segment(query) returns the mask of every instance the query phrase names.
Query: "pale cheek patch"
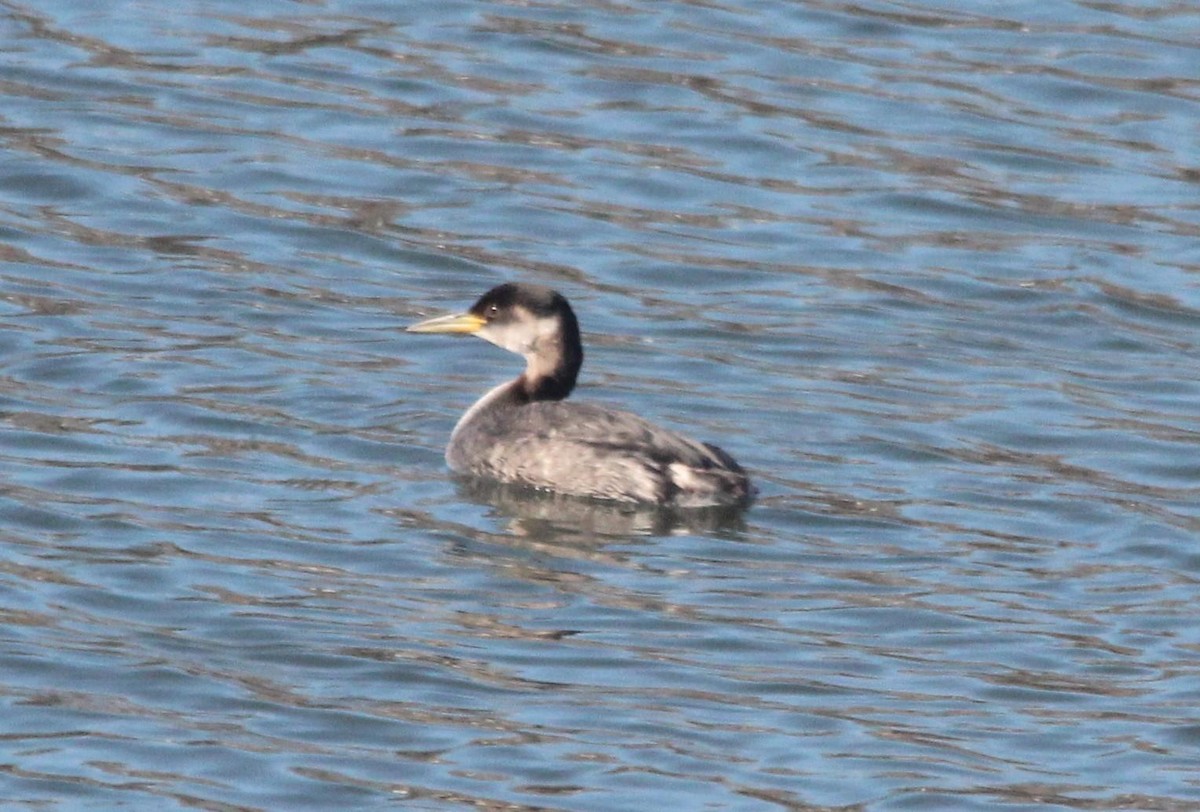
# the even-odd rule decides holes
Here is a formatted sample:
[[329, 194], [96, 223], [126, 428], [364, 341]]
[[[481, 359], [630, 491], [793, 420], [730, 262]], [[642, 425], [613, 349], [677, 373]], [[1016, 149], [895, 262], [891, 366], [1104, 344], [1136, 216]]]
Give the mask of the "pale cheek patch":
[[502, 348], [514, 353], [527, 356], [534, 352], [548, 340], [553, 339], [560, 330], [559, 320], [555, 317], [535, 317], [525, 308], [515, 307], [514, 318], [503, 323], [489, 325], [480, 330], [477, 335]]
[[556, 317], [541, 317], [534, 320], [536, 341], [539, 344], [547, 340], [556, 338], [561, 332], [561, 327], [560, 320]]
[[524, 355], [528, 352], [529, 337], [527, 333], [527, 320], [529, 315], [523, 308], [514, 308], [514, 318], [487, 325], [479, 331], [478, 336], [502, 348], [511, 352]]

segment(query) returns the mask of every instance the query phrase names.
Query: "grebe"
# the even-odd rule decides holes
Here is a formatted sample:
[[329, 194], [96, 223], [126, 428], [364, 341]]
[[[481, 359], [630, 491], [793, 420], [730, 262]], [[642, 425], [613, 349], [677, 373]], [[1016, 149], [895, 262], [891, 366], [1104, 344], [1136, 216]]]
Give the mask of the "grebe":
[[455, 426], [445, 455], [454, 472], [571, 495], [629, 503], [650, 503], [681, 508], [749, 504], [755, 491], [740, 464], [720, 448], [671, 432], [631, 413], [590, 404], [564, 401], [574, 387], [584, 357], [577, 319], [566, 298], [552, 289], [528, 284], [506, 283], [489, 290], [465, 313], [428, 319], [406, 329], [413, 333], [472, 334], [526, 358], [526, 369], [520, 376], [491, 390], [469, 409]]

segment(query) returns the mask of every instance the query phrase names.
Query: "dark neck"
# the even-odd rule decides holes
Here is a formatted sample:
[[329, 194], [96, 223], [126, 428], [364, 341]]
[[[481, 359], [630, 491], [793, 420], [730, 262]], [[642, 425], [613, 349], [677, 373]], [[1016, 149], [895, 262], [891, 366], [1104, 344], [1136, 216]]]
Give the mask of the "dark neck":
[[515, 388], [527, 401], [558, 400], [566, 399], [574, 387], [584, 358], [578, 328], [572, 313], [568, 314], [569, 318], [565, 320], [562, 332], [551, 341], [540, 346], [536, 355], [528, 359], [526, 372], [517, 379]]
[[575, 382], [574, 376], [564, 379], [550, 376], [531, 379], [523, 374], [517, 380], [517, 388], [526, 402], [539, 401], [551, 401], [565, 399], [573, 389]]

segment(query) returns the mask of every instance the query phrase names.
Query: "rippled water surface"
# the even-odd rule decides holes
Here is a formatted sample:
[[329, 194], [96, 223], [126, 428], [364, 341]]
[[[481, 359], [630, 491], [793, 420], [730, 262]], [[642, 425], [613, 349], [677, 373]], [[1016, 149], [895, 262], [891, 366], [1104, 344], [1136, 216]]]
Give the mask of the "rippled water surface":
[[[1200, 809], [1200, 12], [1192, 3], [446, 2], [79, 3], [0, 3], [0, 456], [0, 807], [39, 809], [327, 810], [356, 808], [580, 810]], [[506, 278], [556, 286], [576, 304], [589, 350], [579, 397], [619, 404], [727, 448], [752, 471], [763, 493], [742, 516], [671, 516], [528, 498], [450, 478], [441, 451], [458, 414], [521, 362], [482, 342], [402, 333], [417, 318], [461, 307]]]

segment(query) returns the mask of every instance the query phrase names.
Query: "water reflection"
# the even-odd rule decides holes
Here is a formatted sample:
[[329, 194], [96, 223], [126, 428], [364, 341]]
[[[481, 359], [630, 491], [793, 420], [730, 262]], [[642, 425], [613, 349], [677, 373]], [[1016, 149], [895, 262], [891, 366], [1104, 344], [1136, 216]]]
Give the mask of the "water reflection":
[[641, 536], [723, 532], [736, 533], [745, 530], [745, 508], [730, 506], [684, 509], [645, 504], [622, 504], [576, 498], [520, 486], [476, 478], [456, 477], [457, 491], [463, 498], [494, 507], [507, 521], [506, 526], [513, 534], [540, 540], [554, 539], [585, 542]]

